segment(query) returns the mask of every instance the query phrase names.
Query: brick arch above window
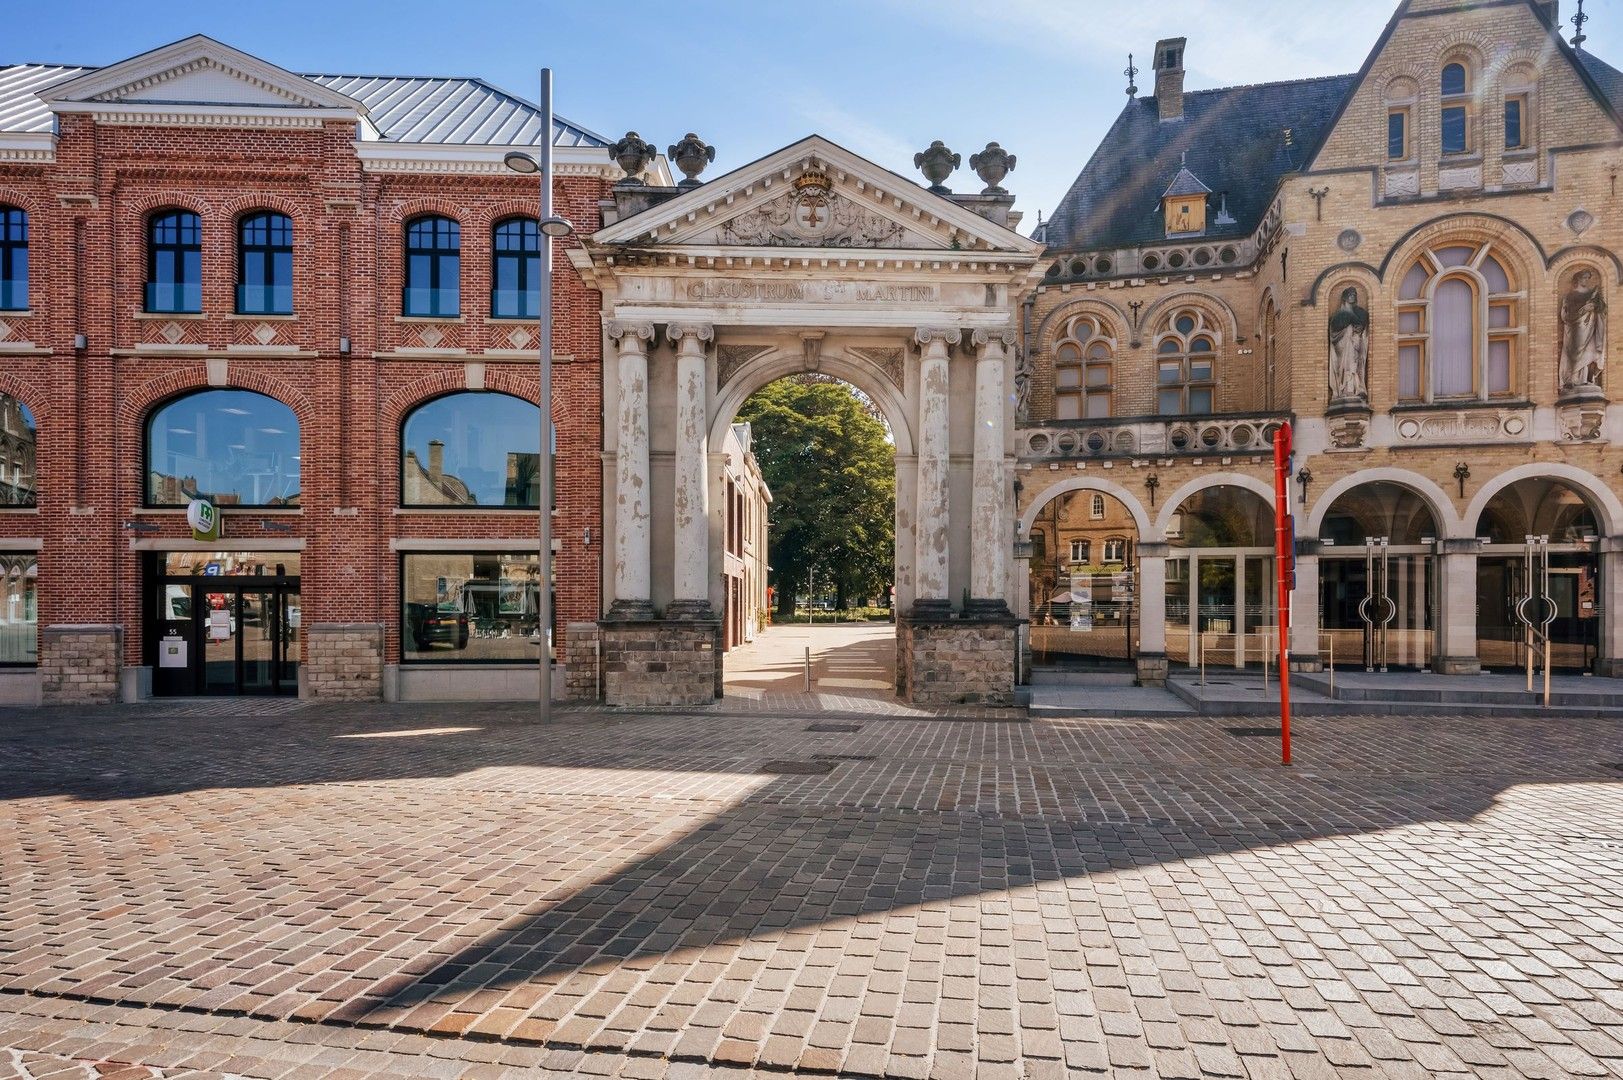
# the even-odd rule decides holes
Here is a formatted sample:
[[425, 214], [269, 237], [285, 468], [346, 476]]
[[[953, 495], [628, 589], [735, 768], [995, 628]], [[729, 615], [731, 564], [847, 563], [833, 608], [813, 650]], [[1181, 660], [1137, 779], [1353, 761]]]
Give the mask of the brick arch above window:
[[1162, 298], [1144, 312], [1138, 324], [1147, 344], [1157, 329], [1167, 318], [1170, 311], [1180, 308], [1192, 308], [1202, 312], [1210, 325], [1216, 328], [1227, 341], [1238, 341], [1240, 337], [1238, 318], [1232, 307], [1219, 297], [1193, 291], [1183, 291]]
[[275, 399], [292, 409], [303, 430], [315, 421], [313, 406], [308, 397], [292, 384], [244, 364], [234, 364], [229, 367], [227, 381], [219, 385], [210, 383], [206, 365], [201, 363], [171, 370], [129, 388], [118, 407], [118, 422], [121, 430], [128, 430], [133, 424], [138, 434], [149, 413], [159, 404], [190, 392], [211, 389], [236, 389], [256, 392]]
[[271, 194], [251, 193], [236, 197], [221, 205], [217, 212], [221, 218], [229, 220], [234, 225], [244, 217], [263, 211], [280, 213], [292, 219], [296, 227], [304, 225], [312, 218], [310, 208], [301, 201]]
[[1468, 235], [1460, 237], [1440, 237], [1411, 256], [1395, 277], [1395, 328], [1397, 340], [1397, 399], [1402, 402], [1511, 398], [1525, 393], [1527, 382], [1528, 274], [1511, 252], [1496, 243]]

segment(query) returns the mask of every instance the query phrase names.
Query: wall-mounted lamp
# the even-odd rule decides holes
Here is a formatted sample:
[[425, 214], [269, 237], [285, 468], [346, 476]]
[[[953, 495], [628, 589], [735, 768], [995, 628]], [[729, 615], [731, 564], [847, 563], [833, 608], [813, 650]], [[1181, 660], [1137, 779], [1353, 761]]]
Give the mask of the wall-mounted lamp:
[[1149, 495], [1152, 508], [1156, 506], [1156, 495], [1159, 485], [1159, 479], [1158, 474], [1153, 473], [1146, 477], [1144, 482]]
[[592, 531], [590, 527], [585, 527], [583, 530], [583, 544], [588, 547], [591, 545], [592, 539]]
[[143, 521], [125, 521], [122, 527], [140, 534], [149, 534], [155, 532], [160, 531], [160, 526], [155, 523]]
[[1459, 497], [1463, 499], [1465, 495], [1464, 485], [1466, 480], [1470, 478], [1471, 472], [1469, 465], [1465, 462], [1458, 463], [1453, 471], [1453, 476], [1458, 481]]
[[292, 526], [282, 522], [263, 520], [259, 523], [264, 531], [282, 534], [293, 532]]
[[347, 336], [342, 336], [339, 341], [339, 352], [343, 355], [349, 355], [351, 351], [351, 339]]
[[1301, 504], [1305, 506], [1307, 499], [1308, 488], [1313, 479], [1310, 469], [1304, 466], [1298, 472], [1295, 477], [1300, 487], [1299, 500]]
[[76, 333], [73, 338], [73, 348], [77, 351], [84, 351], [87, 347], [87, 336], [83, 333]]

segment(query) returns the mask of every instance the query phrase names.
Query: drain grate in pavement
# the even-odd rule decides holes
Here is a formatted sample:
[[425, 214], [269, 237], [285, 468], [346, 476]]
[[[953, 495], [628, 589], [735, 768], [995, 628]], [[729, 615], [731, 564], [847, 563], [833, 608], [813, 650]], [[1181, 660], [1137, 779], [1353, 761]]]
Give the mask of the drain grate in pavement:
[[876, 760], [875, 755], [851, 754], [813, 754], [812, 758], [816, 761], [841, 762], [868, 762]]
[[1281, 736], [1283, 730], [1279, 727], [1229, 727], [1224, 730], [1232, 735], [1243, 737], [1276, 737]]
[[835, 765], [831, 761], [777, 760], [763, 763], [760, 772], [783, 775], [821, 775], [831, 773]]
[[854, 733], [862, 730], [863, 724], [837, 723], [813, 723], [806, 728], [806, 732], [819, 733]]

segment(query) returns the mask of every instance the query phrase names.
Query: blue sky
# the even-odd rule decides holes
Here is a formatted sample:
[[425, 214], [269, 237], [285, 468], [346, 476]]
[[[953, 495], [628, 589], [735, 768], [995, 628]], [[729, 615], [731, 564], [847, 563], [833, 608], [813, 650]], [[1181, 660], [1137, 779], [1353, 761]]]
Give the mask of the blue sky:
[[[812, 4], [734, 0], [576, 2], [467, 0], [392, 0], [388, 4], [319, 0], [266, 0], [240, 4], [186, 0], [8, 0], [0, 63], [31, 61], [102, 65], [200, 31], [291, 70], [341, 73], [476, 75], [533, 99], [539, 66], [553, 66], [559, 114], [612, 137], [632, 128], [663, 148], [693, 129], [718, 148], [714, 176], [815, 131], [910, 177], [913, 153], [939, 137], [965, 157], [965, 167], [948, 184], [959, 190], [979, 190], [967, 166], [969, 154], [995, 139], [1019, 157], [1006, 183], [1031, 224], [1058, 201], [1122, 106], [1127, 52], [1143, 69], [1158, 37], [1187, 36], [1190, 89], [1356, 71], [1397, 0], [1154, 0], [1108, 4], [1098, 0], [822, 0]], [[1623, 68], [1623, 0], [1590, 0], [1589, 50]], [[1154, 86], [1147, 70], [1137, 80], [1143, 91]]]

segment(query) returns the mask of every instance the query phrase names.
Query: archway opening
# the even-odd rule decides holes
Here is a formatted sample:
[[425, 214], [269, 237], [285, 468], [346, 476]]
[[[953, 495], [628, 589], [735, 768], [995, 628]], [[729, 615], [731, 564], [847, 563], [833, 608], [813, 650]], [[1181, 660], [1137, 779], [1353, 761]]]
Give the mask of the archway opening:
[[1391, 667], [1428, 669], [1433, 655], [1436, 577], [1433, 553], [1440, 528], [1430, 505], [1416, 491], [1397, 483], [1378, 481], [1357, 486], [1340, 495], [1327, 511], [1320, 532], [1320, 653], [1324, 661], [1337, 667], [1384, 671]]
[[1028, 588], [1031, 657], [1034, 667], [1056, 671], [1119, 667], [1129, 670], [1139, 653], [1136, 568], [1139, 533], [1132, 511], [1116, 497], [1100, 491], [1084, 489], [1059, 493], [1039, 509], [1029, 530], [1030, 550]]
[[1196, 491], [1184, 500], [1169, 520], [1166, 537], [1171, 548], [1166, 569], [1166, 636], [1168, 660], [1195, 668], [1258, 665], [1277, 645], [1277, 607], [1274, 588], [1273, 513], [1271, 506], [1254, 492], [1236, 486], [1218, 485]]
[[1484, 542], [1478, 559], [1477, 596], [1477, 654], [1484, 668], [1524, 669], [1531, 649], [1536, 663], [1543, 663], [1540, 634], [1548, 630], [1551, 670], [1592, 671], [1599, 653], [1601, 597], [1598, 514], [1582, 492], [1568, 482], [1551, 478], [1527, 478], [1510, 484], [1490, 498], [1476, 522], [1476, 535]]
[[801, 372], [768, 381], [744, 400], [725, 429], [712, 438], [712, 461], [719, 460], [711, 491], [721, 508], [723, 663], [727, 692], [804, 692], [810, 657], [812, 690], [888, 698], [895, 690], [894, 608], [896, 601], [896, 448], [889, 419], [876, 399], [854, 384], [827, 374]]

